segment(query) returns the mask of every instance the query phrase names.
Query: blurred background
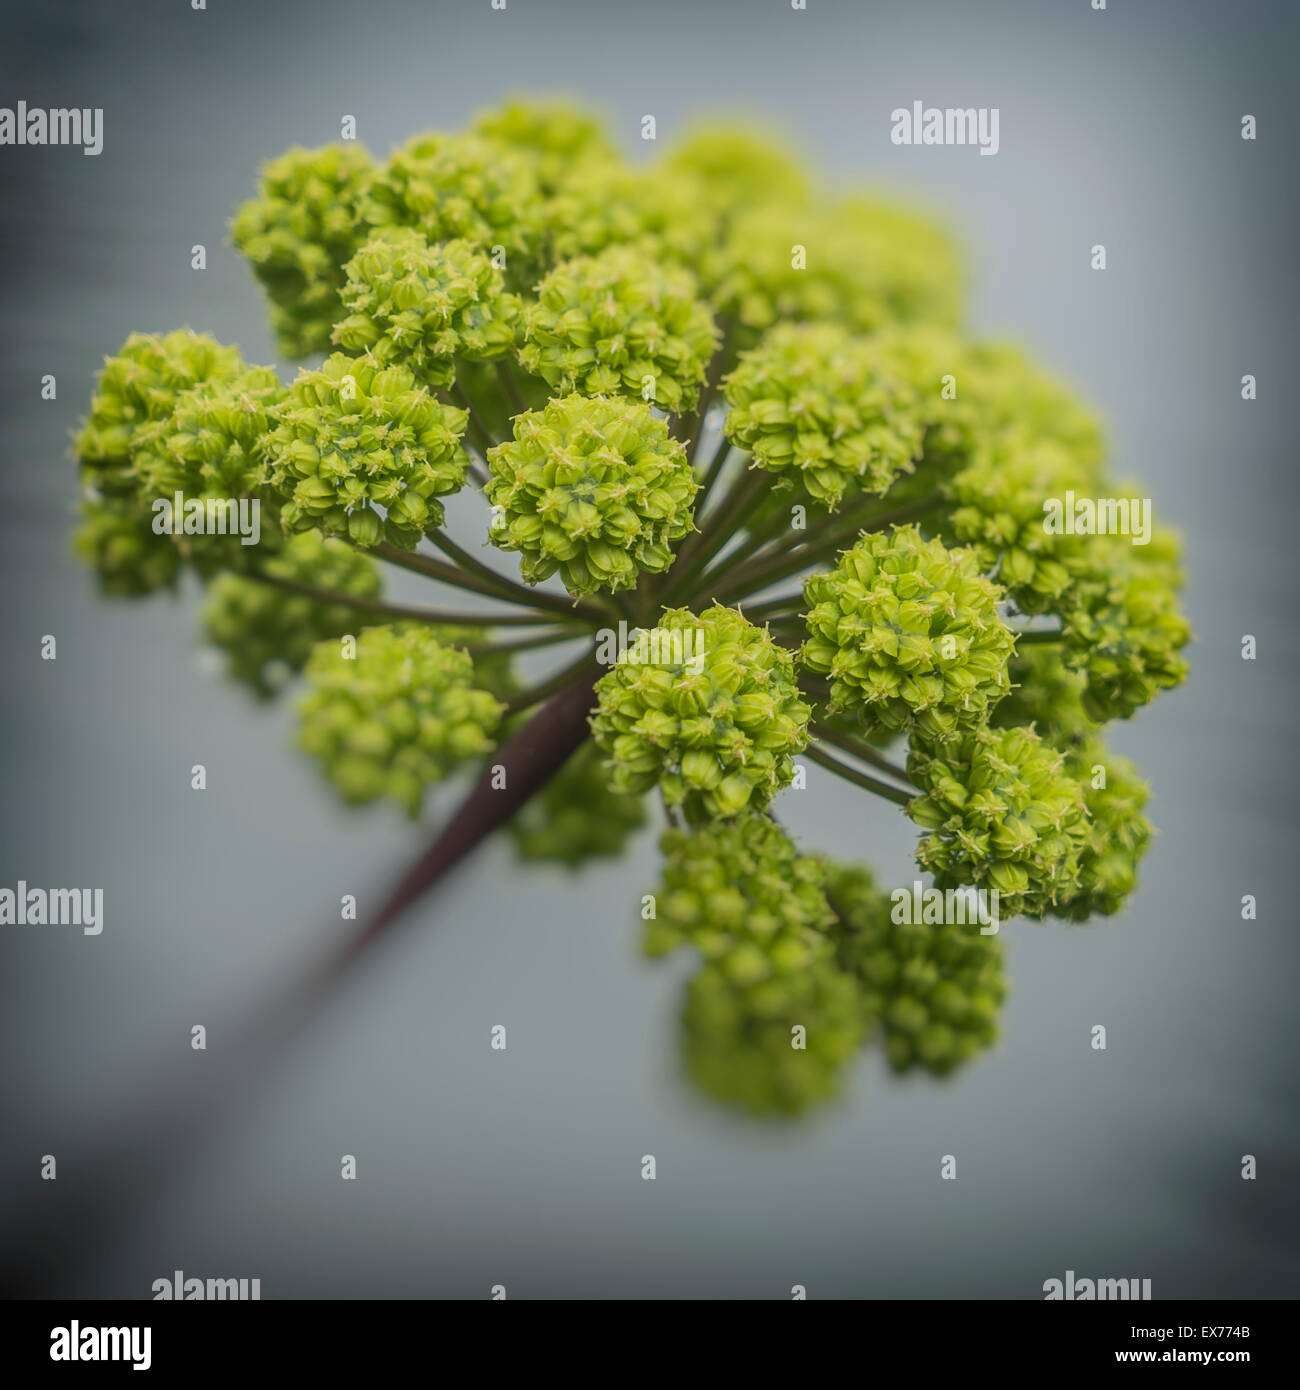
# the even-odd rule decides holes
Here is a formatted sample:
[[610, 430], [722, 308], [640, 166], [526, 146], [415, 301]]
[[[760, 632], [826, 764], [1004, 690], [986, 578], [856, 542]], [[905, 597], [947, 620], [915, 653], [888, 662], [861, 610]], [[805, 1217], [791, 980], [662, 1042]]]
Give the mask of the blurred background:
[[[690, 961], [641, 961], [635, 905], [658, 871], [651, 828], [625, 858], [580, 874], [518, 866], [506, 841], [492, 843], [425, 904], [204, 1146], [200, 1161], [104, 1248], [44, 1292], [142, 1298], [164, 1274], [260, 1278], [263, 1297], [488, 1297], [692, 1297], [909, 1297], [1038, 1298], [1051, 1276], [1150, 1277], [1155, 1298], [1295, 1296], [1300, 1290], [1294, 891], [1295, 478], [1288, 369], [1296, 323], [1294, 78], [1300, 11], [1283, 0], [1111, 0], [915, 0], [909, 4], [768, 0], [549, 0], [262, 3], [0, 4], [0, 105], [104, 107], [104, 151], [0, 147], [4, 241], [0, 535], [5, 717], [0, 882], [104, 887], [106, 930], [0, 928], [1, 1221], [50, 1221], [97, 1187], [93, 1147], [171, 1071], [214, 1065], [241, 1010], [337, 935], [340, 894], [368, 900], [428, 839], [453, 800], [445, 791], [415, 827], [387, 809], [348, 815], [291, 743], [291, 707], [258, 708], [199, 652], [197, 590], [141, 603], [102, 602], [68, 548], [76, 481], [67, 447], [102, 359], [130, 333], [192, 326], [274, 362], [262, 297], [224, 232], [267, 157], [336, 139], [345, 113], [376, 155], [423, 127], [458, 127], [513, 92], [570, 93], [599, 108], [634, 159], [643, 114], [656, 115], [660, 145], [708, 113], [754, 114], [801, 145], [827, 177], [920, 198], [949, 220], [970, 253], [973, 329], [1014, 338], [1075, 384], [1110, 420], [1119, 476], [1138, 478], [1187, 541], [1193, 677], [1111, 738], [1151, 779], [1158, 836], [1127, 914], [1086, 928], [1016, 923], [1006, 930], [1010, 989], [1000, 1045], [950, 1082], [890, 1079], [879, 1052], [866, 1054], [843, 1101], [799, 1127], [733, 1118], [691, 1092], [677, 1070], [677, 1001]], [[780, 810], [801, 841], [910, 882], [913, 831], [900, 815], [816, 770]], [[912, 104], [999, 107], [1001, 152], [892, 146], [889, 111]], [[208, 1027], [208, 1053], [189, 1050], [192, 1025]], [[208, 791], [189, 790], [193, 763], [207, 764]], [[1240, 920], [1242, 894], [1258, 895], [1259, 920]], [[358, 1181], [340, 1181], [340, 1155], [357, 1156]], [[938, 1180], [942, 1155], [957, 1156], [958, 1181]], [[1257, 375], [1259, 400], [1240, 400], [1242, 374]], [[1258, 637], [1259, 660], [1240, 660], [1242, 634]], [[58, 1156], [57, 1182], [38, 1179], [45, 1153]], [[496, 1023], [510, 1029], [506, 1053], [488, 1047]], [[1258, 140], [1240, 140], [1242, 114], [1258, 117]], [[640, 1180], [641, 1155], [657, 1156], [658, 1180]], [[1107, 245], [1108, 270], [1088, 268], [1095, 242]], [[1241, 1181], [1241, 1155], [1257, 1156], [1258, 1180]], [[192, 244], [208, 247], [208, 269], [190, 270]], [[57, 636], [57, 661], [40, 660], [42, 635]]]

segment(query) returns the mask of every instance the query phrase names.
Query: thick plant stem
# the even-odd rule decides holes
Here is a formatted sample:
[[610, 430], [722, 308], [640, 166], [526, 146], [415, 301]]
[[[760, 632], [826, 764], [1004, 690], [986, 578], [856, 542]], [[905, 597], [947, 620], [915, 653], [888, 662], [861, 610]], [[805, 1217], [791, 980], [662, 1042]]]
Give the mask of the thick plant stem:
[[[396, 884], [372, 920], [338, 957], [338, 967], [348, 963], [493, 831], [502, 825], [556, 774], [588, 736], [596, 672], [587, 672], [560, 689], [491, 759], [491, 766], [484, 766], [475, 785], [429, 849]], [[504, 768], [504, 778], [494, 771], [494, 767]]]
[[[273, 1066], [312, 1023], [380, 940], [392, 937], [395, 922], [547, 783], [586, 739], [595, 676], [576, 681], [549, 701], [492, 757], [469, 794], [422, 857], [409, 867], [361, 930], [320, 956], [311, 967], [262, 999], [244, 1016], [231, 1018], [220, 1033], [225, 1041], [199, 1072], [191, 1060], [137, 1093], [113, 1128], [78, 1156], [77, 1171], [94, 1174], [94, 1181], [71, 1185], [69, 1198], [52, 1211], [47, 1203], [32, 1204], [29, 1217], [10, 1225], [5, 1234], [6, 1260], [0, 1270], [0, 1292], [9, 1297], [51, 1297], [97, 1266], [107, 1247], [140, 1220], [140, 1208], [159, 1199], [220, 1137], [242, 1104], [246, 1104], [273, 1072]], [[492, 765], [505, 769], [504, 780]]]

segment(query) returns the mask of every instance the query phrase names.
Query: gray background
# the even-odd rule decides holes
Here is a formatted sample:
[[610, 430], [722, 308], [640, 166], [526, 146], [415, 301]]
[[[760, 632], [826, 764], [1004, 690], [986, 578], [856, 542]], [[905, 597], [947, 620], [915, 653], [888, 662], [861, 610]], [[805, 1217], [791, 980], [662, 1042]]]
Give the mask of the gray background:
[[[289, 708], [262, 711], [203, 667], [195, 633], [196, 592], [137, 605], [100, 602], [67, 548], [75, 473], [65, 451], [99, 361], [130, 332], [190, 324], [272, 362], [261, 298], [223, 233], [265, 157], [335, 138], [344, 112], [376, 154], [422, 126], [453, 126], [514, 90], [571, 90], [603, 108], [631, 154], [642, 113], [657, 114], [661, 142], [693, 114], [741, 107], [798, 137], [829, 173], [921, 195], [948, 214], [971, 250], [974, 327], [1015, 337], [1079, 385], [1111, 420], [1119, 473], [1148, 479], [1159, 517], [1187, 535], [1193, 678], [1114, 736], [1151, 779], [1159, 833], [1130, 911], [1113, 925], [1010, 928], [1004, 1041], [952, 1084], [893, 1080], [869, 1054], [844, 1102], [803, 1127], [774, 1129], [730, 1117], [699, 1100], [677, 1077], [675, 1011], [688, 962], [641, 962], [633, 902], [656, 875], [650, 834], [620, 863], [581, 875], [516, 868], [504, 843], [483, 851], [367, 970], [205, 1149], [200, 1165], [62, 1291], [137, 1297], [165, 1272], [261, 1278], [264, 1296], [482, 1296], [502, 1282], [512, 1296], [786, 1297], [795, 1282], [816, 1296], [1040, 1297], [1043, 1280], [1063, 1274], [1151, 1277], [1156, 1297], [1295, 1295], [1297, 1162], [1292, 688], [1296, 665], [1290, 355], [1294, 342], [1294, 5], [1188, 2], [877, 3], [582, 3], [260, 4], [213, 0], [205, 14], [174, 3], [4, 6], [0, 104], [104, 106], [105, 152], [0, 148], [6, 254], [0, 557], [6, 706], [0, 882], [104, 886], [107, 930], [3, 929], [1, 1202], [5, 1216], [32, 1216], [95, 1186], [86, 1146], [174, 1066], [210, 1066], [236, 1011], [334, 935], [339, 894], [374, 895], [389, 871], [423, 845], [447, 798], [415, 829], [388, 810], [346, 815], [291, 746]], [[910, 879], [911, 828], [891, 809], [815, 773], [780, 809], [805, 842]], [[1001, 108], [1001, 152], [891, 146], [888, 112], [912, 102]], [[59, 1182], [37, 1181], [44, 1152], [60, 1156]], [[188, 1051], [194, 1022], [209, 1026], [209, 1054]], [[340, 1154], [358, 1155], [360, 1181], [339, 1181]], [[208, 764], [207, 793], [188, 790], [191, 763]], [[1259, 661], [1238, 659], [1241, 633], [1258, 635]], [[1238, 399], [1242, 373], [1258, 375], [1259, 402]], [[1240, 141], [1241, 113], [1259, 117], [1259, 141]], [[1259, 895], [1259, 921], [1239, 920], [1244, 892]], [[488, 1049], [494, 1023], [509, 1026], [509, 1052]], [[208, 271], [189, 270], [192, 243], [208, 244]], [[58, 635], [57, 663], [38, 659], [43, 633]], [[1109, 248], [1104, 275], [1087, 267], [1095, 241]], [[1239, 1179], [1243, 1153], [1258, 1155], [1259, 1181]], [[45, 372], [58, 375], [58, 401], [38, 399]], [[640, 1181], [643, 1153], [658, 1156], [658, 1181]], [[938, 1180], [945, 1153], [958, 1156], [958, 1181]], [[1106, 1053], [1088, 1047], [1094, 1023], [1110, 1031]]]

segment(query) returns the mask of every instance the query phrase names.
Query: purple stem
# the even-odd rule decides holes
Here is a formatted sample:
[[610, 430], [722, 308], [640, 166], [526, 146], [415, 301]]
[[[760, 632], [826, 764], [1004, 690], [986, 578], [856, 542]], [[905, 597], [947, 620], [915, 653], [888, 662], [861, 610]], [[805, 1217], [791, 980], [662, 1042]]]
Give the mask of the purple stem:
[[[248, 1099], [271, 1071], [271, 1064], [313, 1019], [378, 940], [387, 939], [403, 914], [560, 771], [589, 734], [587, 721], [598, 671], [584, 675], [549, 700], [489, 760], [472, 790], [423, 856], [410, 866], [367, 925], [300, 976], [269, 996], [239, 1025], [223, 1031], [232, 1045], [206, 1056], [207, 1066], [197, 1074], [192, 1061], [146, 1093], [141, 1103], [87, 1152], [73, 1153], [70, 1143], [60, 1145], [58, 1183], [43, 1183], [0, 1240], [0, 1297], [68, 1297], [77, 1292], [72, 1283], [165, 1186], [175, 1182], [238, 1105]], [[505, 767], [505, 786], [493, 788], [493, 766]]]

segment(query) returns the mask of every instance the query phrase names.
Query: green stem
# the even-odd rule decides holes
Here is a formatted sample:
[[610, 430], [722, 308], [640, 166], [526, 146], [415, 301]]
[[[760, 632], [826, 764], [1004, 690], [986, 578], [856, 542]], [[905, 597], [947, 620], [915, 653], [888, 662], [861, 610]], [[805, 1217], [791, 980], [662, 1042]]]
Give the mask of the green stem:
[[679, 556], [665, 601], [681, 597], [699, 579], [710, 559], [724, 546], [744, 520], [761, 502], [767, 494], [770, 478], [763, 470], [755, 469], [737, 481], [706, 520], [703, 529], [692, 537]]
[[1064, 637], [1063, 630], [1057, 629], [1055, 630], [1029, 630], [1019, 631], [1015, 633], [1018, 646], [1024, 644], [1047, 644], [1060, 642]]
[[702, 515], [706, 503], [724, 467], [732, 447], [724, 432], [719, 441], [695, 499], [696, 515]]
[[864, 741], [850, 734], [819, 721], [812, 725], [812, 732], [841, 751], [859, 759], [905, 783], [910, 782], [906, 770], [897, 766]]
[[462, 409], [467, 412], [471, 426], [475, 429], [480, 438], [480, 442], [485, 449], [495, 448], [498, 442], [494, 438], [477, 412], [459, 383], [453, 383], [450, 389], [452, 394]]
[[850, 767], [810, 744], [804, 751], [809, 758], [833, 773], [900, 806], [906, 806], [914, 799], [912, 794], [893, 787], [871, 775]]
[[526, 412], [527, 407], [513, 372], [505, 358], [499, 358], [496, 363], [497, 372], [517, 415]]
[[881, 530], [888, 526], [917, 519], [935, 509], [943, 500], [937, 493], [872, 518], [867, 526], [857, 522], [811, 538], [816, 543], [808, 543], [792, 551], [782, 551], [770, 558], [744, 566], [736, 573], [714, 595], [721, 602], [748, 592], [757, 592], [780, 580], [793, 576], [827, 558], [863, 534]]
[[545, 616], [499, 615], [471, 612], [454, 612], [388, 603], [380, 599], [351, 595], [260, 571], [251, 571], [243, 576], [324, 604], [337, 605], [398, 620], [409, 620], [439, 625], [494, 626], [520, 626], [537, 624], [552, 621]]
[[600, 607], [581, 601], [567, 601], [557, 596], [524, 588], [500, 576], [492, 582], [428, 556], [401, 550], [387, 542], [381, 542], [373, 552], [390, 563], [458, 588], [518, 605], [549, 612], [555, 612], [599, 625], [608, 621], [609, 614]]
[[697, 405], [691, 415], [691, 431], [688, 449], [688, 461], [693, 464], [703, 437], [705, 420], [717, 390], [725, 361], [731, 330], [731, 319], [723, 321], [721, 338], [706, 371], [706, 377]]
[[744, 615], [752, 621], [760, 621], [766, 618], [784, 617], [787, 610], [796, 610], [790, 613], [790, 617], [799, 618], [804, 599], [801, 592], [778, 597], [746, 608]]
[[542, 648], [568, 641], [576, 640], [587, 635], [584, 630], [572, 628], [568, 629], [554, 629], [519, 641], [504, 643], [495, 643], [489, 642], [468, 644], [464, 649], [472, 656], [518, 652], [525, 650]]
[[505, 716], [511, 715], [527, 709], [566, 689], [597, 668], [598, 664], [594, 651], [587, 651], [577, 660], [545, 680], [530, 688], [511, 696], [506, 702]]

